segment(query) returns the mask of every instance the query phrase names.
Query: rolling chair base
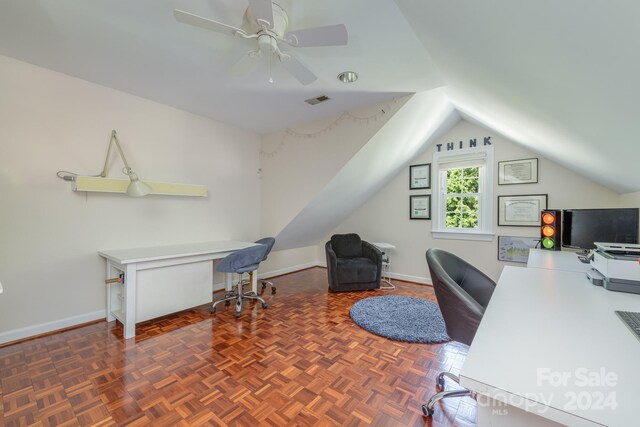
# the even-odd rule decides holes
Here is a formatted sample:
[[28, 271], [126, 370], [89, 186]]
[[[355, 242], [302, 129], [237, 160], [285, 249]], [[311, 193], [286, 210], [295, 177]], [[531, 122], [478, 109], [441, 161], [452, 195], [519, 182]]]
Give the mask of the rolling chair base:
[[476, 393], [467, 389], [463, 389], [444, 391], [445, 381], [445, 377], [447, 377], [459, 384], [459, 377], [448, 372], [441, 372], [436, 379], [436, 388], [439, 392], [431, 397], [427, 403], [422, 405], [422, 411], [424, 416], [429, 417], [433, 415], [435, 410], [435, 404], [439, 401], [445, 398], [471, 396], [474, 400], [476, 397]]
[[243, 299], [248, 299], [257, 300], [261, 302], [261, 307], [265, 309], [268, 308], [268, 304], [264, 299], [257, 295], [253, 292], [243, 292], [242, 288], [243, 284], [242, 275], [241, 275], [240, 280], [236, 286], [237, 290], [227, 293], [224, 298], [214, 302], [209, 310], [211, 314], [216, 312], [216, 306], [224, 301], [226, 306], [230, 305], [231, 301], [235, 300], [235, 317], [240, 317], [242, 308], [242, 303]]
[[[271, 292], [272, 294], [276, 294], [276, 286], [271, 282], [267, 280], [261, 280], [262, 288], [260, 294], [263, 294], [267, 286], [271, 286]], [[250, 284], [250, 280], [243, 280], [242, 284], [244, 288], [244, 286]]]

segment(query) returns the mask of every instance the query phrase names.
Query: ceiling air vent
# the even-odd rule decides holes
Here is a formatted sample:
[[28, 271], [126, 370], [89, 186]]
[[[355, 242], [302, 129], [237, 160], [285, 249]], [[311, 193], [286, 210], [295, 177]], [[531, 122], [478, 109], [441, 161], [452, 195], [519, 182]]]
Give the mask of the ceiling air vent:
[[330, 99], [329, 97], [325, 95], [323, 95], [305, 100], [305, 102], [311, 105], [315, 105], [328, 100]]

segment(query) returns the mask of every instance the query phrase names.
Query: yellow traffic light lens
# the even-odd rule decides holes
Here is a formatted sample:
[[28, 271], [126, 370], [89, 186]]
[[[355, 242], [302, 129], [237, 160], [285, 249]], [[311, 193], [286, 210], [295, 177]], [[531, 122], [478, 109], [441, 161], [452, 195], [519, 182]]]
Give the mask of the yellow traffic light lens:
[[547, 237], [551, 237], [554, 236], [555, 232], [555, 228], [547, 225], [542, 227], [542, 232], [543, 236]]

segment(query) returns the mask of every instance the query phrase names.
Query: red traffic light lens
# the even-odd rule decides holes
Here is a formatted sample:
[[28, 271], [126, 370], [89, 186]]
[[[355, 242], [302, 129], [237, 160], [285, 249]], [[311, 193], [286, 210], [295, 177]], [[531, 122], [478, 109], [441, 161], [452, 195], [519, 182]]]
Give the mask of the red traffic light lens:
[[544, 213], [542, 216], [542, 222], [545, 224], [553, 224], [555, 220], [555, 215], [554, 215], [550, 213]]

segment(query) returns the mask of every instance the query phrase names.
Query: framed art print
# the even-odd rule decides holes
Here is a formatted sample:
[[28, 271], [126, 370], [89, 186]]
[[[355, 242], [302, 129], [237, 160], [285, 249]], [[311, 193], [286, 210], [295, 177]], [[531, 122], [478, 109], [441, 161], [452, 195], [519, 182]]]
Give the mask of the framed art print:
[[540, 244], [540, 237], [503, 236], [498, 236], [498, 260], [503, 261], [527, 263], [530, 249], [535, 248]]
[[410, 165], [410, 190], [419, 189], [427, 189], [431, 188], [431, 163], [425, 164]]
[[431, 212], [430, 195], [415, 195], [410, 197], [410, 219], [419, 219], [428, 220], [432, 218], [430, 216]]
[[531, 159], [526, 159], [506, 161], [498, 162], [499, 179], [498, 180], [499, 185], [521, 184], [538, 183], [538, 158], [529, 158]]
[[541, 225], [541, 210], [547, 209], [547, 204], [548, 194], [533, 194], [531, 195], [522, 195], [498, 196], [498, 226], [524, 226], [537, 227]]

